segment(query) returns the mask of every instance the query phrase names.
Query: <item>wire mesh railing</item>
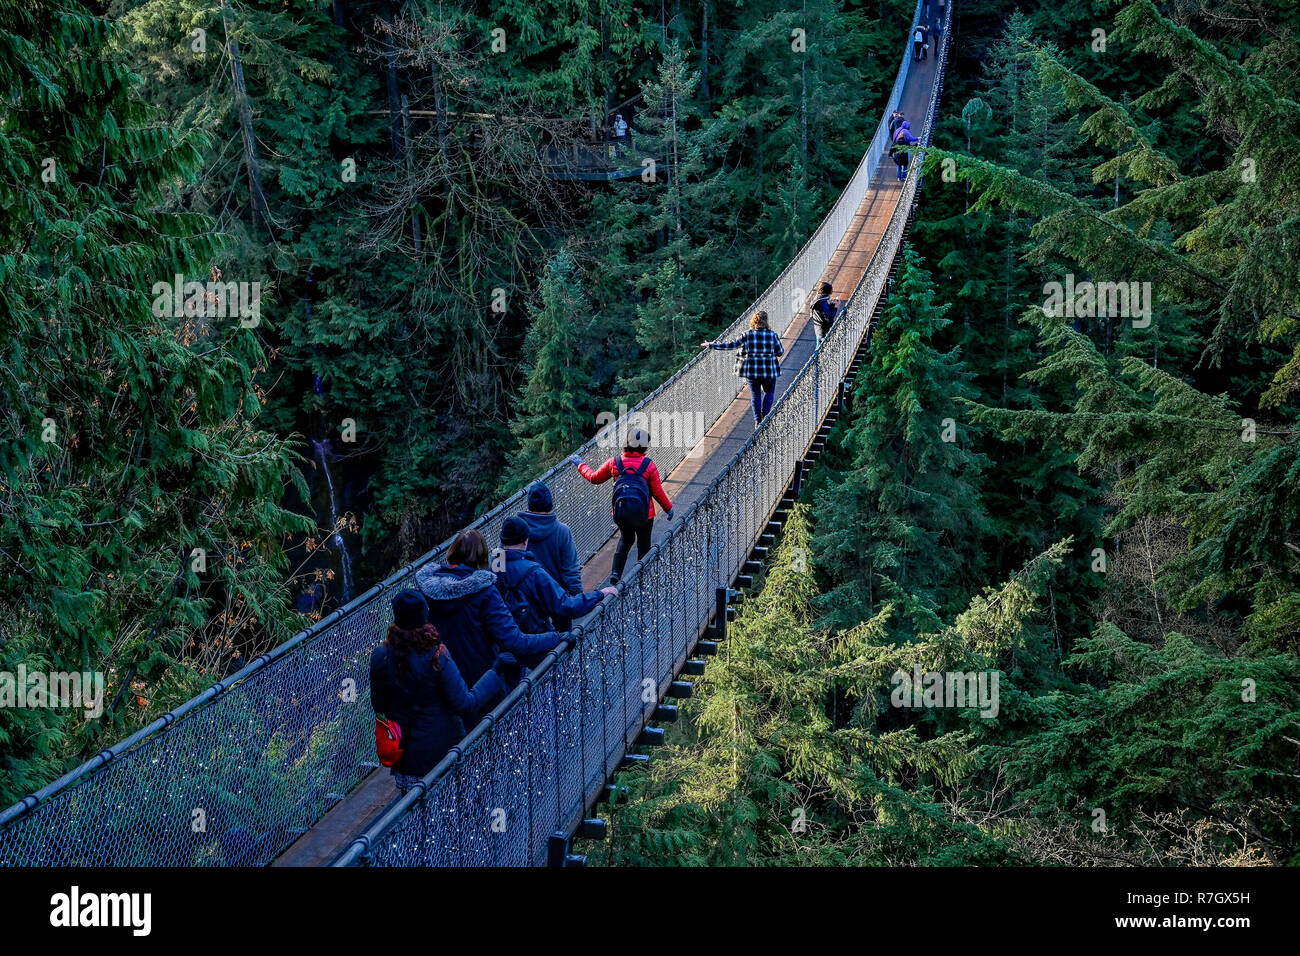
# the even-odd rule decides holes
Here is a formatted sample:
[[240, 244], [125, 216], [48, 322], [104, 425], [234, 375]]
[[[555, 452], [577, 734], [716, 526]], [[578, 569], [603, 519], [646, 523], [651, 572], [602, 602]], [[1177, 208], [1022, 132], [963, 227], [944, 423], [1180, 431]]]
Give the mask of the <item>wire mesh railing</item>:
[[[426, 778], [428, 791], [408, 794], [370, 831], [394, 842], [368, 844], [378, 862], [538, 863], [547, 833], [576, 819], [644, 722], [659, 682], [677, 670], [708, 616], [713, 589], [732, 579], [781, 491], [831, 399], [855, 349], [887, 271], [877, 255], [829, 337], [743, 450], [621, 586], [622, 593], [587, 620], [577, 647], [561, 646]], [[392, 618], [385, 596], [411, 584], [416, 569], [441, 558], [448, 541], [235, 674], [0, 814], [0, 865], [263, 865], [276, 857], [375, 766], [367, 683], [369, 654]], [[649, 427], [661, 472], [670, 473], [737, 396], [728, 355], [711, 349], [696, 357], [642, 402], [598, 433], [578, 453], [609, 449], [631, 423]], [[773, 329], [784, 332], [795, 319], [845, 234], [888, 145], [887, 115], [899, 104], [910, 68], [905, 55], [879, 128], [845, 191], [806, 245], [758, 300], [723, 334], [734, 337], [755, 308], [768, 311]], [[570, 525], [584, 561], [611, 537], [607, 495], [561, 465], [542, 476], [552, 487], [558, 517]], [[521, 491], [472, 524], [495, 542], [503, 520], [526, 505]], [[902, 227], [897, 212], [885, 240], [898, 241]], [[479, 809], [501, 811], [482, 830]], [[915, 186], [915, 169], [903, 188], [907, 206]], [[383, 847], [408, 847], [409, 859]], [[426, 813], [408, 812], [419, 801]]]
[[[547, 838], [553, 831], [572, 832], [634, 742], [709, 619], [716, 589], [732, 582], [764, 529], [838, 393], [836, 386], [845, 376], [867, 330], [903, 236], [919, 180], [920, 162], [912, 165], [877, 251], [846, 305], [845, 312], [755, 433], [669, 532], [622, 582], [620, 597], [599, 607], [573, 642], [557, 649], [420, 783], [363, 829], [333, 864], [448, 866], [541, 865], [547, 861]], [[920, 141], [928, 145], [949, 41], [945, 33], [936, 48], [936, 72]]]

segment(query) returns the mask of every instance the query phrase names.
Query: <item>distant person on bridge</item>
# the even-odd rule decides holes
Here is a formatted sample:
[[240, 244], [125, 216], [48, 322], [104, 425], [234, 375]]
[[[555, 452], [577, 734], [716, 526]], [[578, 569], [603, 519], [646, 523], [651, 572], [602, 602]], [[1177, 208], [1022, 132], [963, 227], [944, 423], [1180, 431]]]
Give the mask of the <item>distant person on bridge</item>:
[[622, 454], [609, 459], [598, 469], [590, 468], [576, 453], [570, 459], [578, 468], [583, 477], [596, 485], [615, 478], [612, 500], [612, 515], [621, 536], [614, 556], [609, 585], [618, 585], [633, 545], [636, 544], [638, 561], [644, 558], [651, 545], [656, 500], [664, 508], [666, 520], [672, 520], [673, 506], [663, 489], [658, 469], [647, 453], [651, 437], [645, 429], [634, 427], [629, 432]]
[[909, 151], [906, 147], [919, 144], [919, 139], [910, 133], [910, 121], [904, 121], [896, 131], [890, 153], [898, 168], [898, 177], [900, 181], [906, 178], [909, 162]]
[[489, 549], [481, 533], [471, 528], [457, 536], [446, 556], [447, 565], [427, 565], [416, 572], [416, 584], [429, 604], [429, 618], [457, 663], [466, 681], [477, 681], [491, 666], [498, 653], [507, 652], [529, 666], [569, 636], [563, 632], [524, 634], [518, 627], [497, 586], [497, 576], [489, 568]]
[[915, 61], [920, 62], [925, 58], [925, 35], [922, 27], [918, 26], [913, 35], [913, 51]]
[[553, 496], [548, 486], [539, 480], [528, 488], [528, 510], [519, 514], [528, 529], [529, 550], [538, 562], [563, 588], [568, 595], [582, 594], [581, 565], [571, 529], [553, 514]]
[[737, 339], [727, 342], [701, 342], [702, 346], [720, 350], [742, 349], [741, 356], [737, 364], [736, 373], [747, 380], [750, 386], [755, 426], [759, 426], [770, 411], [774, 401], [775, 386], [780, 373], [780, 357], [785, 353], [780, 336], [769, 328], [767, 311], [759, 310], [751, 317], [750, 328]]
[[906, 118], [904, 113], [900, 110], [895, 110], [890, 114], [889, 125], [889, 133], [891, 142], [898, 128]]
[[621, 114], [616, 114], [612, 127], [614, 142], [614, 149], [617, 155], [623, 153], [628, 140], [628, 124], [624, 119]]
[[810, 310], [813, 318], [817, 347], [821, 344], [829, 332], [839, 310], [835, 303], [830, 298], [833, 290], [830, 283], [822, 282], [819, 288], [816, 299], [813, 303]]
[[372, 705], [375, 715], [399, 725], [402, 755], [391, 771], [401, 794], [434, 768], [452, 747], [466, 736], [466, 722], [472, 724], [506, 692], [508, 682], [518, 676], [519, 664], [507, 656], [501, 657], [469, 688], [436, 628], [429, 623], [427, 602], [416, 590], [399, 591], [392, 601], [394, 620], [383, 643], [373, 650], [370, 661], [370, 684]]
[[591, 612], [607, 596], [617, 596], [618, 588], [611, 586], [588, 593], [569, 595], [535, 558], [529, 550], [528, 527], [521, 516], [512, 516], [503, 523], [500, 538], [505, 567], [497, 569], [498, 584], [506, 603], [521, 631], [527, 634], [545, 632], [552, 629], [568, 631], [573, 619], [582, 617]]

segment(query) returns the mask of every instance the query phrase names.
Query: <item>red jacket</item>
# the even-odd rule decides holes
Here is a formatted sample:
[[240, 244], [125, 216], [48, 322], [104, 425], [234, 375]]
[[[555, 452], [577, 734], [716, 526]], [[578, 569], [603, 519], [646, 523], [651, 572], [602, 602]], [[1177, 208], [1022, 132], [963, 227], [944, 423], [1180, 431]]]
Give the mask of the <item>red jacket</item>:
[[[666, 510], [671, 510], [673, 506], [663, 489], [657, 466], [651, 461], [645, 471], [644, 476], [648, 484], [652, 499], [649, 504], [648, 519], [654, 519], [655, 515], [654, 503], [656, 499]], [[577, 465], [583, 477], [594, 484], [600, 484], [616, 476], [615, 458], [611, 458], [598, 469], [594, 469], [585, 463]], [[636, 452], [622, 452], [620, 456], [625, 469], [634, 469], [638, 467], [645, 456]]]

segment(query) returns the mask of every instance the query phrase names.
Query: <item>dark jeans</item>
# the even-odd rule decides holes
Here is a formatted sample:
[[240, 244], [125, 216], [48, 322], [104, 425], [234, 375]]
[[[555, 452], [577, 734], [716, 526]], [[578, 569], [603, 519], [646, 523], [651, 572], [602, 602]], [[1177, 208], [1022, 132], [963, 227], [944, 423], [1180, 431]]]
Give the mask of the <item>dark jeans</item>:
[[420, 776], [403, 774], [393, 769], [391, 773], [400, 795], [405, 795], [407, 791], [413, 787], [422, 779]]
[[773, 404], [776, 378], [755, 378], [749, 380], [753, 409], [756, 425], [760, 423], [770, 411]]
[[637, 547], [637, 557], [640, 561], [650, 549], [653, 525], [653, 519], [648, 519], [643, 525], [632, 527], [619, 527], [621, 537], [614, 556], [612, 576], [616, 579], [621, 579], [625, 567], [634, 542]]

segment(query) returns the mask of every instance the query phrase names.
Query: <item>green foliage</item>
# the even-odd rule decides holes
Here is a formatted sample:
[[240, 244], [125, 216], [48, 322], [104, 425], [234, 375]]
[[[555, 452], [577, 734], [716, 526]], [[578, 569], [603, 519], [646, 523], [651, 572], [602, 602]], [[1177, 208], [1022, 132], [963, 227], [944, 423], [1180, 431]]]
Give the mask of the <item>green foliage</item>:
[[959, 400], [972, 395], [969, 378], [956, 349], [941, 353], [931, 342], [948, 324], [945, 307], [937, 304], [933, 285], [917, 253], [907, 247], [889, 305], [874, 332], [868, 361], [852, 396], [854, 410], [831, 438], [829, 459], [846, 462], [845, 470], [832, 474], [818, 497], [818, 533], [814, 545], [832, 584], [823, 602], [830, 624], [843, 628], [874, 615], [887, 603], [898, 605], [890, 631], [908, 633], [934, 628], [940, 616], [964, 604], [966, 592], [982, 573], [978, 543], [989, 522], [979, 501], [980, 470], [988, 463], [973, 450]]
[[286, 605], [284, 534], [310, 525], [281, 507], [292, 473], [288, 443], [260, 426], [266, 358], [258, 331], [230, 319], [154, 315], [155, 284], [179, 273], [202, 282], [223, 253], [221, 240], [202, 216], [168, 210], [175, 189], [195, 179], [203, 153], [201, 136], [171, 131], [141, 99], [141, 82], [112, 51], [113, 27], [70, 2], [55, 17], [6, 6], [0, 14], [0, 80], [7, 102], [0, 123], [3, 206], [24, 213], [0, 224], [0, 307], [7, 318], [0, 339], [0, 418], [8, 438], [0, 449], [0, 580], [5, 636], [0, 645], [0, 667], [102, 672], [108, 685], [105, 715], [93, 721], [71, 710], [0, 710], [0, 803], [38, 786], [89, 748], [123, 735], [267, 646], [289, 637], [295, 625]]
[[1041, 556], [1000, 589], [988, 589], [947, 628], [900, 645], [891, 638], [887, 627], [893, 606], [848, 630], [832, 631], [822, 626], [813, 602], [818, 592], [813, 565], [806, 560], [812, 538], [805, 507], [794, 507], [761, 590], [730, 626], [723, 653], [700, 682], [688, 710], [694, 723], [685, 746], [674, 747], [645, 774], [631, 777], [637, 796], [617, 817], [608, 862], [617, 864], [748, 865], [857, 865], [896, 862], [905, 848], [925, 862], [1007, 863], [1014, 856], [995, 836], [954, 816], [938, 795], [979, 769], [979, 753], [973, 746], [991, 723], [969, 713], [899, 720], [885, 688], [898, 671], [985, 668], [1012, 657], [1036, 631], [1028, 623], [1048, 574], [1066, 552], [1064, 543]]
[[1235, 821], [1249, 820], [1252, 834], [1294, 854], [1297, 786], [1292, 770], [1296, 745], [1285, 738], [1300, 718], [1300, 664], [1291, 653], [1251, 658], [1208, 651], [1178, 632], [1170, 632], [1159, 648], [1133, 640], [1112, 624], [1102, 623], [1091, 638], [1080, 642], [1066, 664], [1090, 682], [1067, 692], [1053, 693], [1027, 702], [1026, 720], [1043, 728], [1004, 750], [1006, 765], [1026, 801], [1045, 809], [1060, 806], [1083, 814], [1097, 806], [1122, 823], [1140, 808], [1182, 806]]
[[545, 470], [582, 443], [582, 425], [592, 417], [582, 413], [591, 409], [591, 379], [578, 346], [578, 324], [591, 321], [572, 257], [563, 249], [549, 261], [541, 283], [539, 304], [533, 309], [525, 350], [526, 386], [514, 404], [518, 414], [511, 427], [519, 443], [513, 458], [514, 477], [509, 490], [513, 490]]
[[[620, 823], [611, 862], [1054, 864], [1280, 864], [1296, 860], [1296, 636], [1300, 634], [1294, 316], [1299, 311], [1291, 245], [1295, 148], [1295, 12], [1236, 4], [1219, 16], [1122, 2], [1103, 57], [1078, 45], [1103, 5], [1031, 5], [1020, 14], [989, 0], [961, 5], [983, 78], [954, 77], [957, 103], [928, 158], [927, 193], [916, 238], [936, 270], [932, 282], [909, 252], [854, 395], [812, 479], [817, 533], [794, 521], [818, 560], [792, 591], [784, 541], [763, 590], [738, 616], [729, 655], [710, 671], [681, 746], [636, 784], [638, 795]], [[1082, 281], [1151, 281], [1156, 295], [1150, 324], [1044, 314], [1048, 283], [1072, 272]], [[958, 707], [900, 708], [882, 688], [894, 672], [996, 672], [1001, 690], [996, 718]], [[932, 439], [941, 417], [952, 417], [962, 438], [947, 449]], [[857, 671], [831, 676], [839, 646], [853, 646]], [[1006, 20], [1002, 36], [986, 46], [979, 29]], [[799, 807], [814, 825], [798, 834], [790, 826]], [[861, 735], [852, 749], [839, 749], [844, 733]]]
[[[0, 198], [9, 214], [0, 227], [0, 508], [0, 668], [105, 671], [111, 708], [101, 722], [66, 711], [0, 710], [0, 803], [38, 785], [293, 631], [286, 550], [310, 532], [303, 448], [358, 423], [337, 482], [361, 521], [361, 582], [375, 581], [580, 444], [599, 410], [646, 395], [763, 290], [807, 238], [862, 155], [896, 68], [908, 0], [703, 3], [657, 14], [625, 0], [445, 4], [431, 0], [117, 0], [96, 6], [64, 0], [40, 14], [0, 5]], [[965, 0], [918, 223], [855, 391], [757, 592], [744, 606], [667, 759], [634, 779], [638, 799], [616, 817], [609, 862], [708, 864], [1294, 863], [1297, 651], [1300, 634], [1300, 309], [1296, 9], [1226, 0], [1213, 10], [1141, 0], [1047, 3]], [[213, 787], [214, 833], [236, 833], [255, 791], [318, 814], [316, 778], [353, 727], [324, 713], [299, 740], [271, 733], [267, 760], [251, 777], [236, 758]], [[260, 326], [153, 314], [154, 282], [217, 273], [264, 287]], [[580, 184], [550, 179], [538, 151], [581, 144], [618, 108], [634, 122], [621, 180]], [[1048, 281], [1151, 282], [1150, 324], [1044, 314]], [[915, 670], [998, 675], [999, 711], [897, 705], [895, 674]], [[153, 832], [187, 821], [180, 789], [151, 809], [131, 807], [116, 824]], [[240, 841], [195, 843], [195, 863], [232, 862]], [[1080, 40], [1113, 13], [1104, 51]]]

